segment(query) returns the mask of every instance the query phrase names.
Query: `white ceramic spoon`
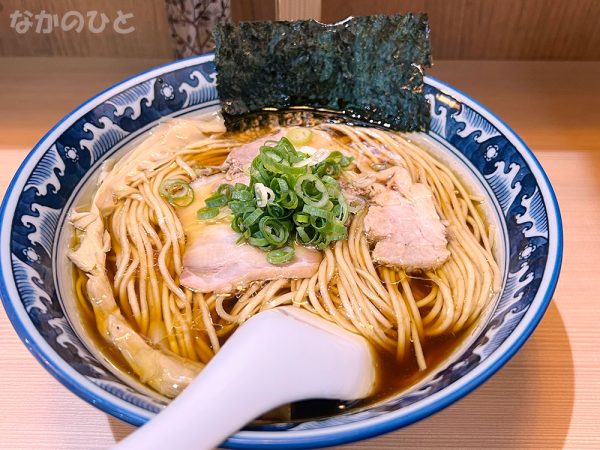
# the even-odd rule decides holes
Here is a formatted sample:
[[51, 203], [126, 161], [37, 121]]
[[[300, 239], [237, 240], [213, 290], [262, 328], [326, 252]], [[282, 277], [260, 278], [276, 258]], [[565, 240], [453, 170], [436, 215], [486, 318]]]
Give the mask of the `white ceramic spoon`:
[[376, 372], [371, 348], [365, 339], [306, 311], [293, 307], [280, 307], [257, 314], [240, 327], [194, 381], [166, 408], [152, 420], [115, 446], [113, 450], [204, 450], [216, 447], [229, 436], [260, 415], [279, 406], [303, 399], [329, 399], [352, 400], [367, 397], [375, 385]]

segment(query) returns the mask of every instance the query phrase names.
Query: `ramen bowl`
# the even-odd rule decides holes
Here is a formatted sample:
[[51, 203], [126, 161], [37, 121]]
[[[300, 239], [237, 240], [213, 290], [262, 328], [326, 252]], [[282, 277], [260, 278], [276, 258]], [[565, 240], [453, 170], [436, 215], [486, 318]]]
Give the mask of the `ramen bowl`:
[[[93, 179], [104, 160], [116, 154], [167, 117], [194, 116], [218, 108], [215, 67], [212, 53], [168, 64], [136, 76], [105, 90], [70, 113], [43, 137], [20, 167], [8, 189], [1, 209], [0, 256], [2, 301], [12, 323], [23, 342], [49, 372], [74, 393], [105, 412], [134, 425], [142, 425], [168, 404], [148, 389], [115, 374], [76, 325], [69, 307], [73, 301], [66, 286], [64, 248], [67, 216], [88, 180]], [[445, 159], [487, 197], [488, 218], [498, 231], [497, 253], [502, 273], [502, 289], [497, 299], [463, 343], [425, 379], [397, 395], [360, 410], [314, 420], [253, 426], [230, 437], [223, 445], [230, 448], [311, 448], [350, 442], [397, 429], [428, 416], [469, 393], [498, 370], [519, 349], [537, 326], [549, 303], [558, 278], [562, 252], [562, 229], [557, 201], [543, 169], [527, 146], [506, 124], [473, 99], [438, 80], [426, 76], [425, 94], [431, 109], [431, 128], [428, 134], [440, 144]]]

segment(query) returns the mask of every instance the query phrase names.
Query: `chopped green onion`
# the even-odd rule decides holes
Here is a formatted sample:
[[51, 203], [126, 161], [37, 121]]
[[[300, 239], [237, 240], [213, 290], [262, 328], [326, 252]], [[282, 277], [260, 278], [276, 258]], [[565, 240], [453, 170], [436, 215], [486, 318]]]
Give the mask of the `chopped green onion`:
[[267, 255], [267, 259], [269, 263], [274, 264], [280, 264], [291, 261], [295, 254], [294, 247], [287, 246], [282, 248], [269, 251]]
[[231, 224], [232, 229], [237, 233], [243, 233], [245, 232], [247, 228], [243, 223], [244, 219], [242, 215], [234, 215], [234, 217]]
[[254, 211], [255, 207], [254, 203], [253, 202], [249, 202], [235, 201], [231, 200], [228, 205], [231, 210], [234, 214], [241, 214], [248, 213]]
[[296, 225], [298, 226], [302, 226], [306, 225], [310, 223], [310, 215], [305, 213], [300, 212], [296, 212], [293, 216], [293, 220]]
[[267, 247], [270, 245], [268, 241], [264, 238], [260, 238], [251, 236], [247, 239], [249, 244], [256, 247]]
[[262, 217], [259, 222], [259, 229], [266, 240], [271, 244], [277, 246], [284, 244], [289, 239], [289, 233], [286, 226], [280, 221], [272, 217]]
[[247, 202], [252, 200], [253, 198], [253, 194], [248, 191], [244, 190], [241, 190], [237, 189], [239, 190], [234, 190], [231, 195], [231, 199], [234, 200], [238, 200], [243, 202]]
[[246, 228], [250, 227], [256, 223], [262, 216], [264, 211], [258, 208], [252, 212], [247, 215], [243, 220], [243, 224]]
[[221, 194], [217, 194], [210, 197], [205, 200], [205, 203], [207, 207], [214, 207], [218, 208], [224, 206], [228, 203], [228, 201], [226, 196]]
[[271, 190], [276, 193], [281, 193], [289, 191], [289, 186], [287, 182], [282, 178], [273, 178], [271, 181], [270, 186]]
[[343, 222], [334, 220], [327, 223], [327, 227], [328, 226], [327, 230], [330, 236], [341, 236], [334, 240], [344, 239], [347, 238], [347, 229]]
[[268, 188], [264, 184], [260, 183], [254, 183], [254, 189], [257, 205], [258, 207], [263, 208], [273, 201], [275, 198], [275, 194], [272, 189]]
[[227, 200], [231, 199], [233, 188], [234, 187], [229, 184], [221, 184], [218, 189], [217, 188], [216, 194], [220, 195], [224, 195], [227, 199]]
[[197, 212], [197, 218], [200, 220], [206, 220], [214, 218], [218, 215], [220, 211], [219, 208], [213, 207], [206, 207], [199, 209]]
[[336, 178], [340, 175], [341, 169], [339, 163], [333, 161], [325, 160], [317, 165], [317, 175], [321, 177], [327, 175]]
[[190, 205], [194, 199], [194, 192], [190, 185], [187, 181], [180, 179], [167, 179], [162, 181], [159, 187], [159, 193], [167, 202], [174, 206], [183, 207]]
[[294, 189], [299, 198], [309, 205], [317, 207], [325, 206], [329, 198], [325, 185], [316, 175], [310, 174], [299, 177], [295, 184]]
[[263, 163], [264, 168], [276, 174], [286, 174], [294, 176], [298, 176], [306, 173], [307, 169], [304, 167], [293, 167], [287, 164], [264, 158]]
[[267, 205], [266, 209], [270, 216], [275, 217], [273, 218], [281, 219], [285, 218], [290, 215], [293, 211], [285, 208], [276, 203], [272, 203], [268, 205]]
[[322, 232], [326, 231], [328, 227], [329, 222], [325, 219], [321, 217], [313, 216], [309, 219], [311, 224], [317, 231]]
[[344, 223], [347, 221], [349, 214], [349, 209], [348, 204], [344, 196], [340, 193], [337, 198], [338, 204], [333, 207], [332, 211], [334, 215], [340, 222]]
[[298, 197], [295, 192], [291, 191], [284, 191], [279, 198], [279, 202], [281, 206], [289, 210], [295, 210], [298, 206], [299, 201]]
[[[298, 239], [301, 244], [306, 245], [312, 244], [319, 236], [318, 232], [311, 227], [297, 227], [296, 230], [298, 235]], [[312, 237], [307, 233], [312, 233]]]
[[352, 163], [354, 159], [353, 157], [348, 157], [344, 155], [342, 158], [341, 158], [339, 163], [341, 168], [344, 169], [348, 168]]
[[[318, 149], [309, 157], [294, 163], [293, 166], [296, 167], [314, 166], [326, 160], [329, 155], [329, 151], [325, 149]], [[306, 149], [311, 147], [303, 147]]]
[[334, 216], [332, 212], [327, 210], [311, 206], [312, 205], [305, 205], [303, 208], [302, 212], [303, 212], [311, 216], [318, 217], [320, 217], [327, 220], [333, 220]]
[[[348, 233], [346, 225], [351, 208], [344, 196], [337, 178], [341, 172], [351, 164], [352, 160], [339, 151], [329, 152], [323, 149], [305, 147], [298, 152], [293, 144], [299, 145], [299, 138], [293, 134], [278, 141], [269, 141], [260, 147], [258, 156], [254, 158], [249, 168], [250, 181], [249, 185], [238, 183], [234, 185], [222, 184], [213, 195], [205, 200], [205, 207], [197, 211], [198, 218], [204, 220], [217, 217], [222, 207], [227, 206], [231, 212], [231, 227], [239, 236], [238, 243], [246, 243], [267, 252], [267, 260], [273, 264], [281, 264], [293, 259], [295, 254], [294, 245], [310, 246], [323, 250], [336, 240], [347, 239]], [[310, 130], [298, 127], [298, 132], [312, 134]]]

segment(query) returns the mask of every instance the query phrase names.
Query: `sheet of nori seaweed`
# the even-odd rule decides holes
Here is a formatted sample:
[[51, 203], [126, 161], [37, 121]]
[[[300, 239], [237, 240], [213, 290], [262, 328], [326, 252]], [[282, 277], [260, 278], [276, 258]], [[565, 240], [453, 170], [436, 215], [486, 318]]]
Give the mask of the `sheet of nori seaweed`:
[[429, 108], [423, 93], [423, 68], [431, 66], [431, 54], [427, 14], [410, 14], [403, 15], [353, 17], [336, 24], [328, 25], [313, 21], [273, 22], [241, 22], [238, 26], [230, 24], [219, 25], [214, 32], [216, 44], [217, 87], [228, 129], [235, 128], [236, 117], [265, 108], [285, 109], [291, 106], [304, 106], [337, 110], [363, 121], [386, 126], [399, 131], [426, 130], [429, 124]]

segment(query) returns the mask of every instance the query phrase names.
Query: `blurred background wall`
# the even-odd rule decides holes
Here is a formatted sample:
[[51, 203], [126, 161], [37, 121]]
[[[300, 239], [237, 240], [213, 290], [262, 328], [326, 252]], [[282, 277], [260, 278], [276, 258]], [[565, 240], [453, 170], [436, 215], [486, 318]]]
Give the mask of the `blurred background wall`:
[[[231, 20], [287, 20], [312, 17], [325, 22], [334, 22], [351, 15], [388, 14], [411, 11], [423, 11], [429, 13], [432, 32], [433, 55], [437, 59], [534, 59], [557, 60], [600, 60], [600, 0], [231, 0]], [[52, 56], [145, 57], [172, 58], [174, 45], [166, 13], [165, 0], [0, 0], [0, 56]], [[79, 33], [57, 29], [47, 34], [33, 30], [19, 35], [11, 25], [11, 15], [16, 11], [38, 14], [43, 11], [62, 17], [67, 11], [96, 11], [112, 18], [120, 11], [134, 15], [129, 22], [136, 30], [128, 34], [120, 34], [109, 28], [96, 35], [86, 27]]]

